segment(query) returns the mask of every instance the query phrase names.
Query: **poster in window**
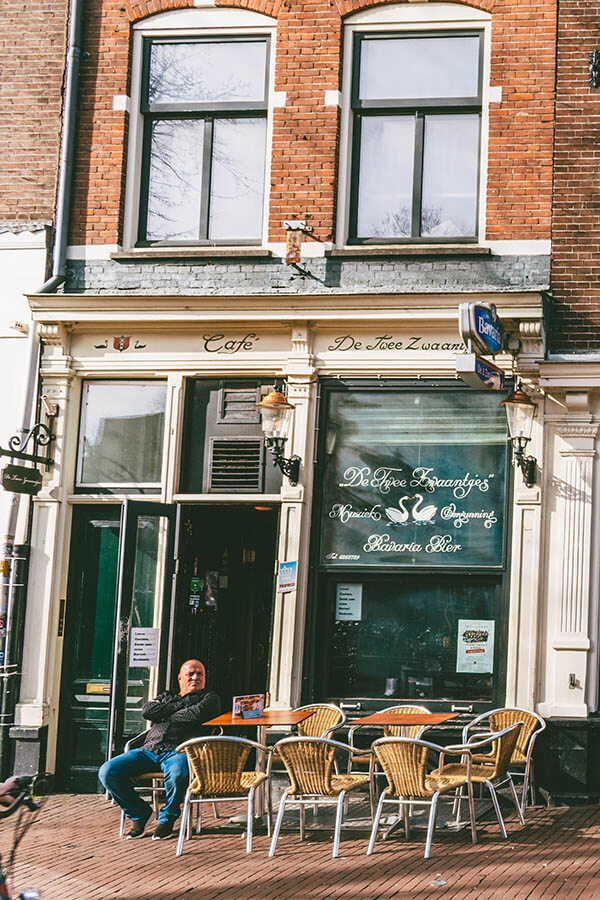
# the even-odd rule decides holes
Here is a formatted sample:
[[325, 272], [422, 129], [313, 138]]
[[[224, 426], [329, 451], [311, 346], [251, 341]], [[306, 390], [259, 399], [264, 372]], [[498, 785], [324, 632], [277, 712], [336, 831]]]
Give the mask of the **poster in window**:
[[336, 603], [335, 618], [336, 622], [347, 621], [362, 621], [362, 594], [363, 588], [362, 584], [336, 584]]
[[458, 624], [457, 651], [457, 660], [456, 669], [457, 673], [493, 673], [494, 641], [494, 620], [481, 620], [459, 619]]

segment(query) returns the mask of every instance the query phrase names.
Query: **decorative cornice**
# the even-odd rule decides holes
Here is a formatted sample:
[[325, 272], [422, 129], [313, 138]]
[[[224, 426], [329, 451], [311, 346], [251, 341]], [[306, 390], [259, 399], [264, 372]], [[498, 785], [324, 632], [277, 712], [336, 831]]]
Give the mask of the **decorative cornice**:
[[564, 438], [586, 438], [593, 439], [597, 436], [600, 424], [595, 422], [583, 423], [578, 423], [566, 422], [556, 426], [557, 433]]

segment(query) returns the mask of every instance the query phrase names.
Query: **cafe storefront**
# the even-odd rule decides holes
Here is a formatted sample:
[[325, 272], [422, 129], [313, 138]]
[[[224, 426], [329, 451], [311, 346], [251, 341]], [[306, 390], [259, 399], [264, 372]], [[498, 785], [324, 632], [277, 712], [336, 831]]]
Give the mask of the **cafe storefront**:
[[[467, 387], [456, 376], [456, 356], [465, 350], [458, 333], [458, 295], [436, 296], [421, 305], [413, 295], [355, 296], [307, 297], [249, 298], [228, 306], [209, 297], [181, 297], [159, 313], [142, 297], [39, 295], [30, 298], [43, 346], [42, 393], [57, 404], [55, 464], [35, 502], [23, 680], [17, 715], [17, 751], [34, 743], [62, 785], [93, 791], [98, 763], [144, 725], [139, 711], [145, 699], [172, 682], [182, 659], [198, 655], [206, 661], [210, 679], [227, 707], [232, 695], [268, 690], [274, 707], [331, 699], [356, 710], [387, 706], [401, 699], [437, 708], [477, 711], [502, 703], [536, 704], [531, 672], [538, 660], [538, 635], [530, 626], [541, 601], [534, 571], [541, 538], [541, 490], [514, 483], [501, 392]], [[482, 296], [495, 304], [509, 331], [527, 334], [513, 365], [532, 385], [541, 348], [542, 310], [539, 294]], [[284, 453], [302, 459], [297, 485], [271, 464], [256, 405], [275, 384], [284, 385], [295, 415]], [[295, 583], [279, 591], [276, 568], [283, 562], [297, 562]], [[532, 444], [541, 467], [541, 413]], [[495, 362], [510, 375], [514, 358], [503, 352]]]

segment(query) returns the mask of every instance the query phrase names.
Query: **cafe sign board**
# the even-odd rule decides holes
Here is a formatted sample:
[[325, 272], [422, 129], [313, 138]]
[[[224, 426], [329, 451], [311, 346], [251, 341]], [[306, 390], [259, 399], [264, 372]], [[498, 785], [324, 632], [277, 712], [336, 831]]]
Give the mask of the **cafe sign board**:
[[470, 353], [460, 355], [456, 357], [456, 373], [468, 386], [478, 389], [485, 387], [495, 390], [503, 390], [505, 377], [503, 371], [492, 363], [483, 359], [475, 354]]
[[39, 470], [31, 467], [10, 464], [4, 467], [2, 471], [2, 485], [5, 490], [16, 493], [24, 493], [32, 495], [38, 494], [42, 487], [42, 475]]
[[459, 328], [461, 336], [469, 352], [473, 349], [484, 355], [493, 355], [498, 353], [502, 350], [504, 338], [504, 330], [494, 304], [483, 302], [472, 302], [459, 304]]

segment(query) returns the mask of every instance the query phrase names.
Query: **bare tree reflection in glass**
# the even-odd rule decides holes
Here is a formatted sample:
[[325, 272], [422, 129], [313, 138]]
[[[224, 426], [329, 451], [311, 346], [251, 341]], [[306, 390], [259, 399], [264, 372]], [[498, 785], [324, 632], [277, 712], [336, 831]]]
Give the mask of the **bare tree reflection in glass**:
[[152, 123], [152, 131], [148, 197], [147, 238], [151, 240], [198, 240], [199, 234], [202, 176], [204, 121], [191, 120], [159, 120]]
[[218, 119], [214, 124], [212, 178], [211, 183], [209, 239], [235, 238], [240, 239], [259, 237], [262, 224], [262, 207], [264, 187], [266, 119]]

